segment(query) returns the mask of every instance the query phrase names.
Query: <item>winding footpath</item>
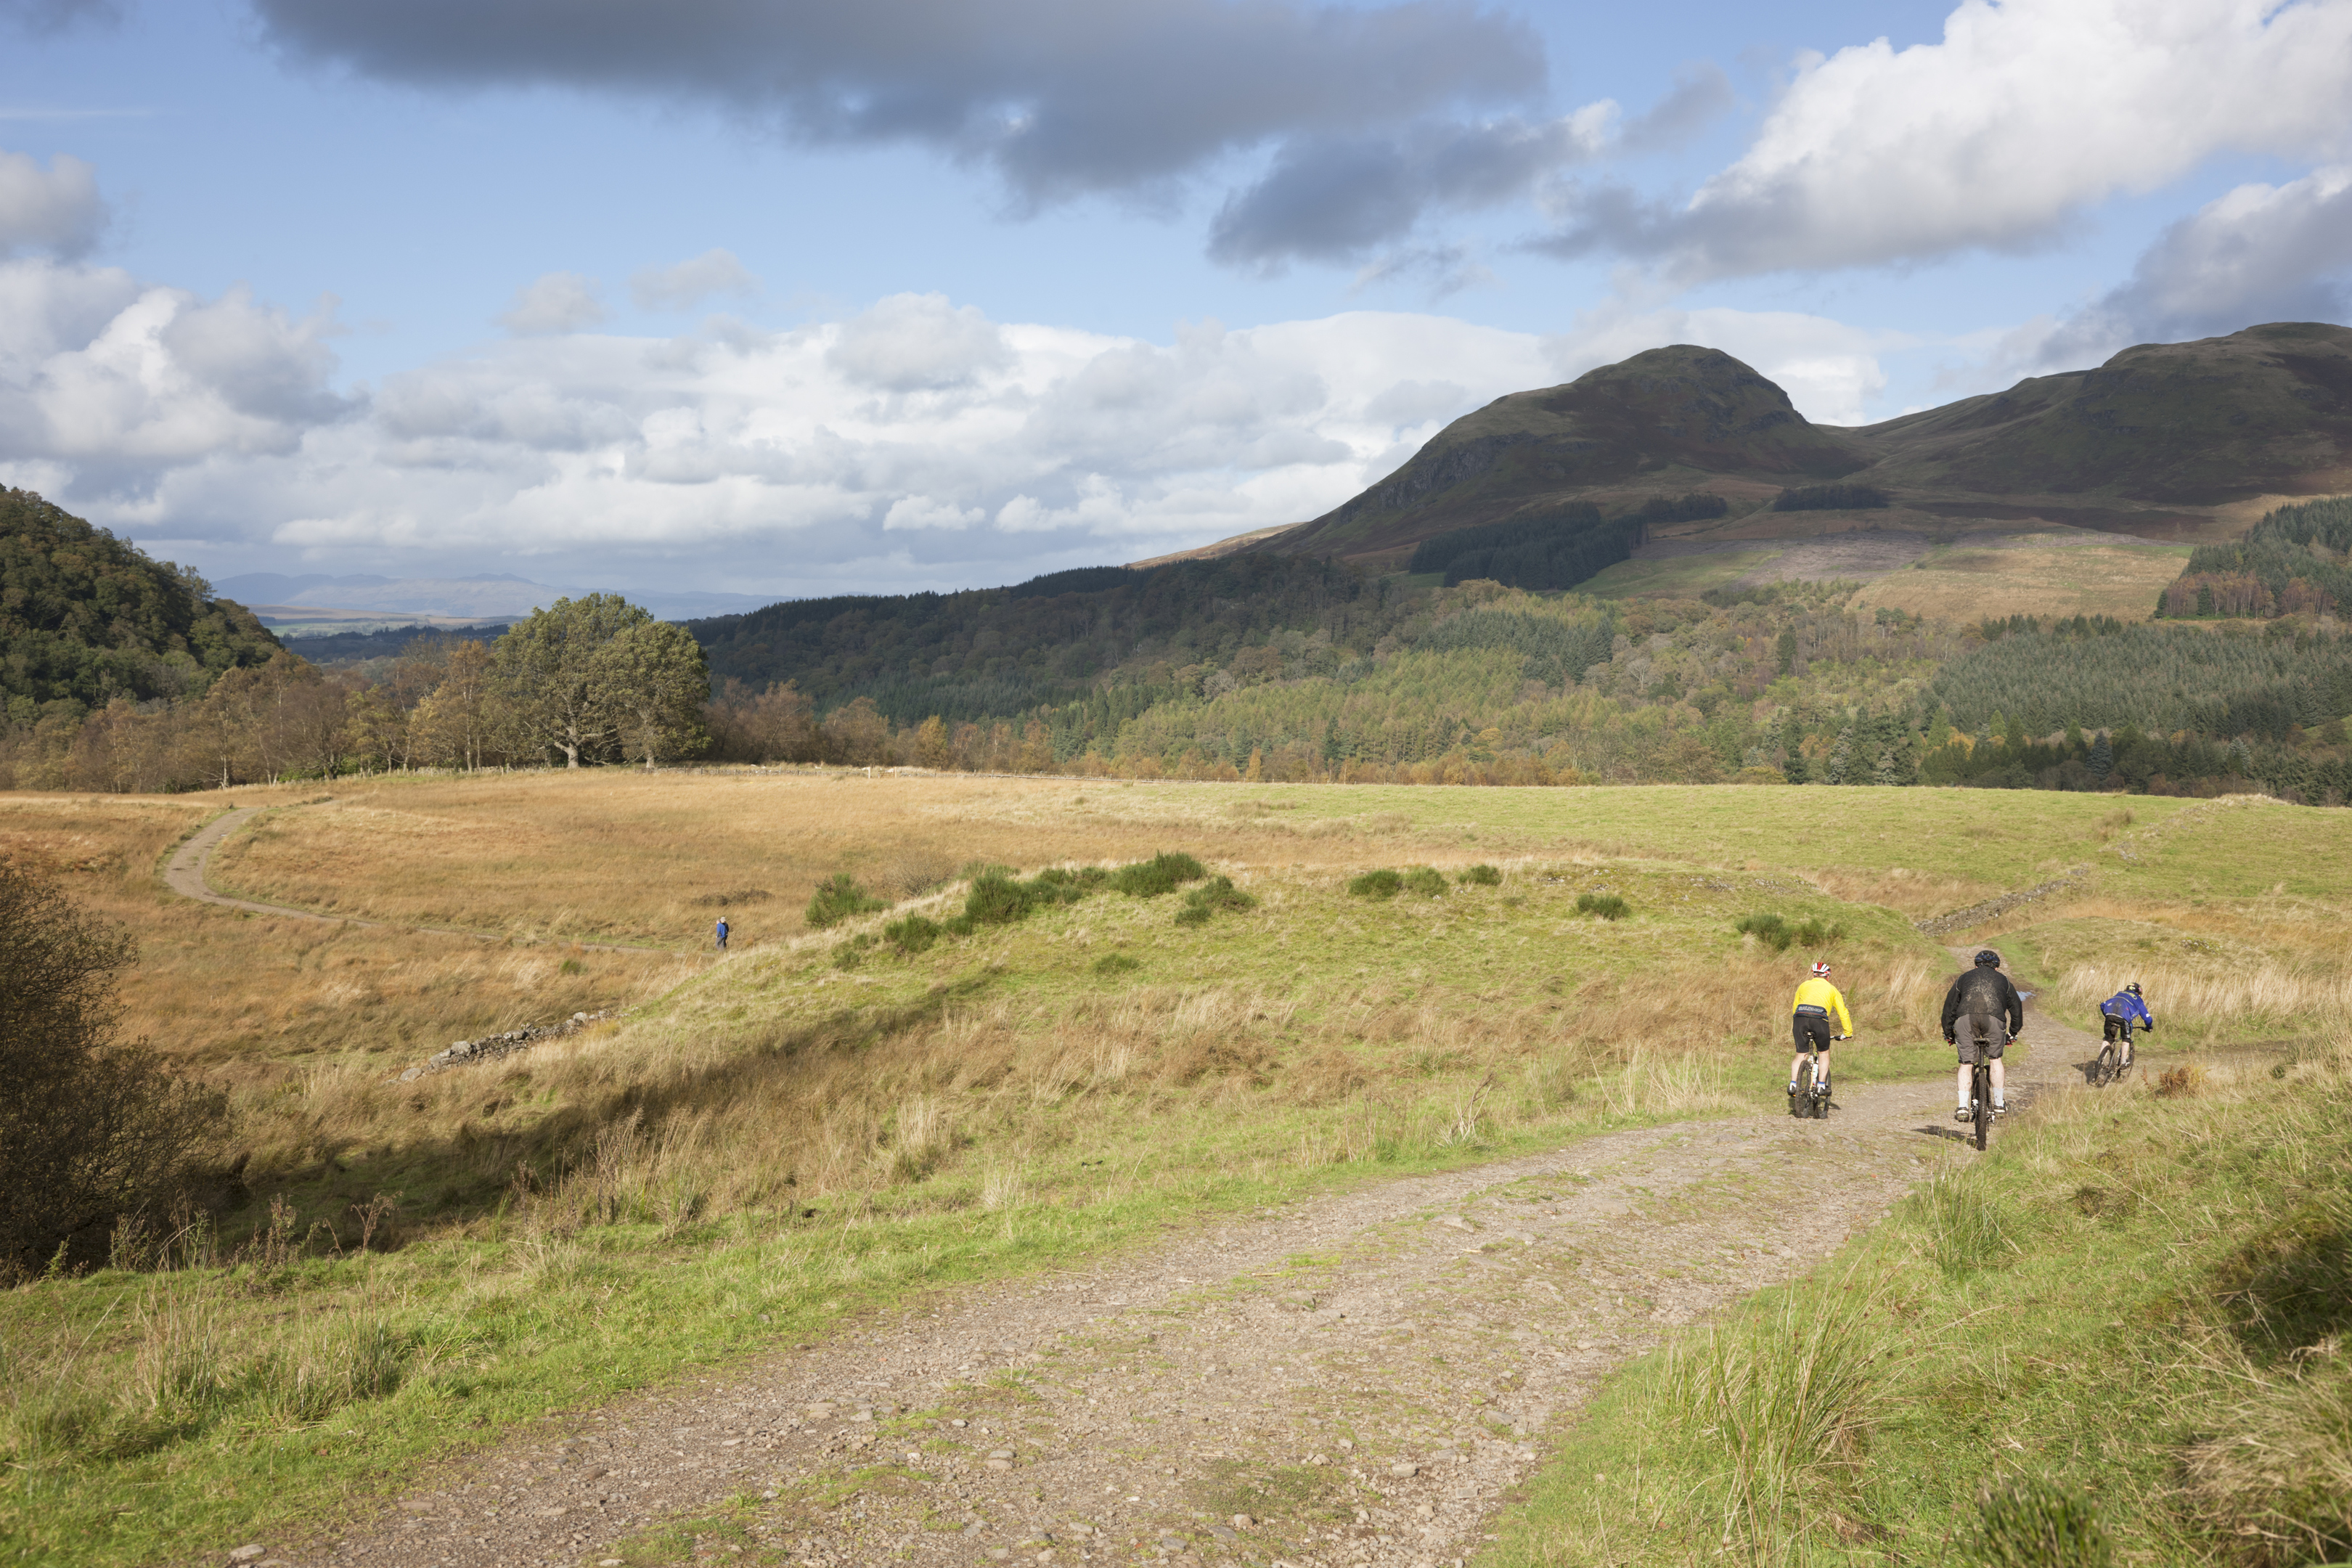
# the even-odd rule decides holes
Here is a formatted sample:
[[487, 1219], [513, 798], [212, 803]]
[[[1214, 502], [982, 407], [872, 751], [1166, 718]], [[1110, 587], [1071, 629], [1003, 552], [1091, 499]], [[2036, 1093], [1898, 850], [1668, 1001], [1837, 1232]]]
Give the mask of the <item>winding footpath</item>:
[[257, 901], [215, 892], [207, 882], [211, 857], [223, 842], [268, 808], [234, 807], [211, 822], [180, 846], [164, 868], [166, 887], [186, 898], [242, 911], [367, 928], [446, 935], [487, 942], [554, 946], [611, 952], [671, 952], [675, 950], [635, 944], [622, 944], [563, 938], [533, 941], [449, 926], [413, 924], [326, 913], [291, 906]]
[[[1207, 1226], [1154, 1248], [934, 1300], [702, 1380], [567, 1417], [533, 1436], [422, 1476], [418, 1490], [340, 1536], [268, 1551], [274, 1562], [460, 1568], [732, 1560], [818, 1565], [1144, 1563], [1445, 1568], [1465, 1562], [1605, 1375], [1684, 1325], [1815, 1267], [1943, 1162], [1973, 1159], [1951, 1118], [1948, 1077], [1927, 1082], [1842, 1085], [1828, 1121], [1750, 1114], [1594, 1136], [1557, 1151], [1442, 1175], [1394, 1180]], [[2096, 1046], [2089, 1035], [2036, 1019], [2011, 1094], [2074, 1077]], [[660, 1534], [733, 1509], [737, 1525], [667, 1550]]]

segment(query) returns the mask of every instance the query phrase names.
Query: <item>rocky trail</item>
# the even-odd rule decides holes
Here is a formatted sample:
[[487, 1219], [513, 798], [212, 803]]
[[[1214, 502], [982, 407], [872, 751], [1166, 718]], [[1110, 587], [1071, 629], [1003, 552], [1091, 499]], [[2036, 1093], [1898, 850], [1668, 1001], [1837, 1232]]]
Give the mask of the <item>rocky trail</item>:
[[[1153, 1249], [943, 1298], [716, 1376], [550, 1423], [536, 1438], [451, 1464], [361, 1528], [248, 1560], [463, 1568], [691, 1560], [845, 1564], [1228, 1563], [1314, 1568], [1457, 1564], [1473, 1553], [1555, 1433], [1612, 1369], [1657, 1345], [1668, 1331], [1804, 1272], [1874, 1221], [1941, 1159], [1968, 1159], [1942, 1077], [1919, 1082], [1840, 1084], [1827, 1121], [1757, 1114], [1619, 1132], [1447, 1174], [1397, 1180], [1204, 1226]], [[2096, 1047], [2089, 1034], [2035, 1021], [2011, 1093], [2073, 1078]], [[729, 1520], [662, 1552], [648, 1550], [687, 1521]]]

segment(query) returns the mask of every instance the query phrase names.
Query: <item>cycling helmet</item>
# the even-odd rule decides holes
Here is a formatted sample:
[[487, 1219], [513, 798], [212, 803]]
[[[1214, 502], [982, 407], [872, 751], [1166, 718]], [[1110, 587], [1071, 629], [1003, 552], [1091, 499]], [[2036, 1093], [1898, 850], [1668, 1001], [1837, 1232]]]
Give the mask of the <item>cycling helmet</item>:
[[1974, 956], [1974, 963], [1979, 966], [1988, 966], [1999, 968], [2002, 962], [2000, 954], [1992, 949], [1979, 950]]
[[2136, 997], [2139, 997], [2143, 994], [2141, 986], [2138, 983], [2135, 982], [2125, 984], [2123, 991]]
[[1828, 979], [1831, 973], [1831, 967], [1826, 962], [1816, 962], [1811, 967], [1811, 974], [1814, 978]]

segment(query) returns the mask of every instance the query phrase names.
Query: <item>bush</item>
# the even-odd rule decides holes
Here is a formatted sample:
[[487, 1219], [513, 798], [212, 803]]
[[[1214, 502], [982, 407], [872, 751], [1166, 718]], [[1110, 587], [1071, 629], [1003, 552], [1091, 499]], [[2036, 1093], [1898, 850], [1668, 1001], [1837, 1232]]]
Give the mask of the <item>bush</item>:
[[886, 902], [871, 896], [845, 871], [818, 885], [806, 908], [803, 920], [810, 928], [819, 930], [827, 929], [857, 915], [888, 908]]
[[1491, 886], [1499, 885], [1503, 880], [1502, 873], [1495, 867], [1489, 864], [1481, 863], [1466, 868], [1460, 876], [1459, 881], [1465, 885]]
[[1202, 863], [1189, 854], [1161, 852], [1150, 860], [1122, 866], [1107, 877], [1108, 885], [1119, 892], [1140, 898], [1157, 897], [1174, 890], [1181, 884], [1200, 880], [1209, 875]]
[[1028, 915], [1037, 901], [1033, 888], [1000, 872], [992, 871], [976, 879], [970, 887], [964, 916], [973, 926], [1013, 923]]
[[0, 1278], [34, 1271], [60, 1259], [68, 1265], [106, 1261], [108, 1236], [118, 1216], [165, 1202], [225, 1117], [220, 1096], [169, 1078], [142, 1041], [127, 1043], [115, 1038], [121, 1010], [113, 988], [114, 973], [135, 961], [136, 943], [128, 932], [72, 905], [54, 884], [0, 861]]
[[1394, 870], [1380, 869], [1362, 874], [1349, 880], [1346, 891], [1354, 896], [1383, 900], [1394, 898], [1404, 885], [1404, 879]]
[[1184, 906], [1176, 916], [1177, 924], [1196, 925], [1205, 923], [1216, 910], [1244, 910], [1257, 906], [1258, 899], [1237, 889], [1227, 876], [1219, 875], [1206, 885], [1187, 894]]
[[1433, 868], [1424, 867], [1415, 868], [1405, 874], [1402, 879], [1403, 889], [1420, 896], [1433, 898], [1444, 896], [1448, 889], [1448, 885], [1443, 875]]
[[936, 943], [942, 932], [941, 925], [919, 914], [911, 914], [899, 920], [884, 923], [881, 933], [884, 940], [898, 949], [902, 955], [910, 956], [926, 952]]
[[1991, 1494], [1982, 1505], [1970, 1560], [1988, 1568], [2107, 1568], [2114, 1561], [2113, 1548], [2087, 1500], [2038, 1479], [2007, 1485]]
[[859, 967], [868, 951], [876, 945], [876, 938], [869, 933], [860, 933], [836, 944], [833, 951], [832, 959], [835, 967], [846, 971]]
[[1823, 922], [1811, 917], [1791, 924], [1775, 912], [1759, 912], [1742, 917], [1734, 927], [1741, 934], [1752, 935], [1777, 952], [1786, 952], [1792, 944], [1814, 949], [1842, 941], [1846, 933], [1842, 924]]
[[1632, 906], [1622, 897], [1612, 894], [1584, 893], [1579, 896], [1575, 907], [1577, 912], [1612, 921], [1627, 918], [1632, 912]]
[[1093, 972], [1099, 975], [1113, 976], [1134, 972], [1141, 967], [1139, 961], [1124, 953], [1113, 952], [1097, 959], [1092, 966]]

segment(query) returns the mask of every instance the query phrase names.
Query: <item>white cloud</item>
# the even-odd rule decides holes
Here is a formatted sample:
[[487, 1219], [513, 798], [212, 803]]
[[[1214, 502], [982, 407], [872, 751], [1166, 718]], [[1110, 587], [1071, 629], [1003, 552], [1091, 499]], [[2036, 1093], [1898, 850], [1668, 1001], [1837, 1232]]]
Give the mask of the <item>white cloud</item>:
[[1911, 261], [1972, 248], [2019, 249], [2050, 241], [2089, 207], [2117, 194], [2154, 191], [2227, 151], [2330, 161], [2352, 150], [2352, 120], [2343, 108], [2352, 85], [2352, 5], [2343, 0], [1966, 0], [1948, 16], [1942, 41], [1895, 51], [1885, 39], [1804, 59], [1746, 153], [1677, 209], [1645, 203], [1622, 190], [1562, 185], [1555, 200], [1563, 225], [1549, 247], [1566, 253], [1612, 248], [1659, 260], [1678, 279]]
[[984, 521], [987, 513], [976, 507], [966, 509], [957, 507], [952, 501], [920, 496], [906, 496], [893, 503], [885, 517], [883, 526], [886, 531], [912, 530], [961, 530]]
[[28, 154], [0, 152], [0, 258], [27, 251], [46, 251], [65, 258], [79, 257], [93, 246], [108, 222], [109, 211], [99, 195], [92, 165], [66, 154], [54, 155], [46, 171]]
[[0, 269], [0, 479], [36, 484], [78, 511], [226, 571], [305, 558], [331, 568], [433, 575], [514, 569], [544, 580], [688, 584], [794, 593], [1006, 582], [1064, 565], [1134, 559], [1321, 513], [1387, 474], [1448, 421], [1501, 394], [1547, 384], [1608, 359], [1671, 341], [1711, 342], [1784, 376], [1809, 414], [1850, 419], [1875, 383], [1873, 337], [1811, 316], [1663, 311], [1592, 320], [1550, 341], [1432, 315], [1365, 311], [1238, 330], [1195, 322], [1160, 343], [1037, 323], [1000, 323], [937, 296], [895, 296], [848, 321], [763, 333], [722, 320], [669, 340], [579, 332], [509, 338], [387, 377], [363, 405], [333, 396], [326, 310], [300, 319], [233, 293], [211, 301], [100, 269], [22, 261]]
[[640, 309], [690, 310], [713, 295], [749, 296], [756, 292], [761, 283], [730, 249], [715, 248], [666, 268], [644, 268], [631, 277], [631, 295]]
[[596, 280], [572, 272], [548, 273], [519, 289], [506, 310], [497, 318], [497, 322], [520, 337], [568, 332], [602, 322], [608, 316]]

